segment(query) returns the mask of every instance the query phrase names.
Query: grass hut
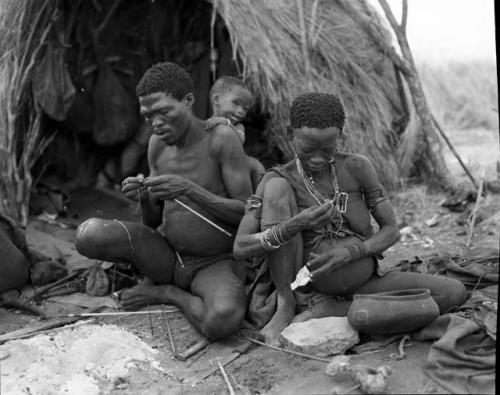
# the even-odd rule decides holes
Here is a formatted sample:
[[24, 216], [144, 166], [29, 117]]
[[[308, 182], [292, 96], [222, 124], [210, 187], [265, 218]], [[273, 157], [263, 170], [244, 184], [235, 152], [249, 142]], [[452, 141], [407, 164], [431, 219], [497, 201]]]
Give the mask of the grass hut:
[[[108, 157], [119, 156], [140, 125], [134, 88], [141, 75], [151, 64], [166, 60], [178, 62], [191, 73], [197, 87], [195, 115], [209, 117], [208, 92], [214, 77], [222, 75], [241, 75], [255, 92], [258, 104], [249, 121], [248, 129], [255, 132], [256, 138], [249, 137], [247, 151], [267, 164], [288, 159], [292, 156], [284, 134], [291, 100], [300, 93], [315, 91], [336, 93], [342, 98], [347, 114], [345, 150], [367, 154], [372, 159], [386, 188], [394, 189], [399, 183], [398, 144], [408, 123], [409, 114], [403, 87], [396, 68], [390, 60], [343, 9], [340, 2], [328, 0], [276, 0], [262, 1], [240, 0], [185, 1], [175, 0], [98, 0], [94, 1], [4, 0], [0, 3], [0, 49], [3, 57], [0, 66], [0, 209], [26, 223], [31, 189], [35, 180], [53, 173], [71, 184], [84, 173], [91, 175], [83, 182], [92, 183]], [[94, 135], [104, 104], [108, 115], [115, 112], [122, 132], [118, 136]], [[384, 38], [390, 41], [390, 35], [377, 15], [364, 0], [354, 2], [357, 11], [369, 18]], [[121, 100], [106, 100], [112, 92], [122, 92]], [[120, 114], [131, 115], [126, 123], [119, 119]], [[103, 83], [112, 86], [103, 93]]]

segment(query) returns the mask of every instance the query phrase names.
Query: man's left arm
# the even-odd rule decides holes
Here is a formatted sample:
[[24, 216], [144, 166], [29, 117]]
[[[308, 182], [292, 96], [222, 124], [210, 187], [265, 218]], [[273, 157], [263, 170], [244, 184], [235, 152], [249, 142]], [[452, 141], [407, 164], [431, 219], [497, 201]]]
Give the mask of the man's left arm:
[[222, 176], [228, 197], [222, 197], [215, 194], [194, 183], [193, 182], [186, 194], [191, 199], [206, 209], [206, 210], [229, 223], [238, 224], [244, 213], [244, 205], [247, 198], [252, 194], [252, 187], [247, 159], [241, 143], [238, 139], [238, 136], [230, 129], [219, 125], [218, 130], [213, 131], [214, 135], [211, 150], [211, 154], [219, 158]]

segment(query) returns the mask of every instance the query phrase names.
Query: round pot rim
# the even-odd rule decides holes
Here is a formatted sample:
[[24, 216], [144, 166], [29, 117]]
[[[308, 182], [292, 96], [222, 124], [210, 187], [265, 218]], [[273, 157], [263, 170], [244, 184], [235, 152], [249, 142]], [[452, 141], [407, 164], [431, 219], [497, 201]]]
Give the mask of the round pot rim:
[[431, 296], [429, 289], [425, 288], [414, 288], [410, 289], [390, 291], [377, 293], [367, 294], [353, 294], [353, 300], [373, 300], [398, 301], [405, 301], [420, 300]]

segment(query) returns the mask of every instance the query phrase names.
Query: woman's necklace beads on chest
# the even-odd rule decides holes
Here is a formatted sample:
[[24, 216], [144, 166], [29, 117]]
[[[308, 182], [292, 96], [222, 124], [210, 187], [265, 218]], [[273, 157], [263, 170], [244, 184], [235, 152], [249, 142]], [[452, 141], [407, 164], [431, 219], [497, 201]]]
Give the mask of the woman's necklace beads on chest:
[[333, 193], [331, 194], [331, 198], [327, 198], [320, 193], [316, 187], [312, 175], [308, 175], [304, 170], [301, 163], [299, 158], [296, 158], [296, 165], [298, 173], [302, 180], [307, 191], [319, 205], [323, 204], [328, 201], [331, 201], [337, 208], [340, 213], [345, 213], [346, 209], [348, 196], [347, 193], [339, 192], [339, 190], [336, 173], [333, 160], [331, 163], [330, 172], [330, 178], [331, 184], [333, 188]]

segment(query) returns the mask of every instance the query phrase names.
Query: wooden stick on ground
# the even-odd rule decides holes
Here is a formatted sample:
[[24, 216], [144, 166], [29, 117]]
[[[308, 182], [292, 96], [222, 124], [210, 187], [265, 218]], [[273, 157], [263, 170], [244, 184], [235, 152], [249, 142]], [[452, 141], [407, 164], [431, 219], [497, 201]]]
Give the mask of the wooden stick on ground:
[[[405, 335], [401, 340], [398, 348], [399, 350], [399, 355], [397, 354], [390, 354], [391, 358], [393, 358], [397, 360], [401, 360], [406, 358], [406, 353], [404, 350], [404, 348], [406, 341], [410, 341], [411, 339], [410, 335]], [[408, 343], [407, 346], [409, 346], [412, 344]]]
[[[207, 346], [201, 350], [195, 357], [190, 360], [186, 366], [188, 368], [201, 358], [201, 356], [202, 356], [208, 351], [209, 347]], [[176, 359], [183, 360], [179, 358], [178, 358]]]
[[217, 362], [222, 375], [225, 382], [228, 388], [230, 395], [235, 395], [235, 393], [231, 383], [224, 369], [224, 368], [218, 359], [217, 358]]
[[61, 327], [68, 328], [93, 322], [92, 319], [75, 323], [76, 319], [67, 319], [63, 320], [58, 320], [50, 322], [44, 323], [35, 327], [26, 327], [15, 331], [0, 335], [0, 344], [13, 340], [21, 339], [34, 336], [39, 334], [43, 334], [51, 331], [57, 328]]
[[162, 315], [167, 329], [169, 341], [170, 341], [171, 349], [172, 353], [172, 357], [175, 357], [176, 353], [176, 348], [173, 339], [172, 335], [168, 321], [167, 316], [165, 312], [164, 306], [162, 304]]
[[181, 361], [185, 361], [192, 356], [196, 354], [206, 348], [211, 342], [211, 341], [206, 338], [203, 338], [203, 339], [199, 341], [185, 351], [181, 353], [175, 355], [176, 359], [180, 360]]
[[274, 346], [268, 344], [251, 338], [246, 336], [242, 336], [252, 342], [260, 345], [268, 347], [272, 349], [299, 356], [328, 363], [331, 360], [324, 358], [322, 358], [311, 355], [298, 352], [289, 350], [282, 348]]
[[[151, 312], [149, 302], [147, 306], [148, 308], [148, 314], [150, 326], [151, 333], [153, 340], [154, 338], [154, 333], [152, 321]], [[162, 312], [163, 314], [163, 309]]]
[[467, 239], [466, 246], [468, 249], [470, 245], [472, 240], [472, 236], [474, 231], [476, 217], [482, 195], [484, 184], [484, 177], [482, 177], [480, 181], [479, 188], [477, 194], [477, 196], [474, 208], [471, 215], [469, 234]]
[[41, 287], [30, 297], [26, 299], [24, 303], [26, 303], [34, 299], [43, 294], [49, 290], [56, 287], [57, 286], [70, 281], [71, 280], [75, 278], [82, 273], [82, 269], [79, 269], [68, 275], [56, 281]]
[[49, 316], [49, 318], [57, 317], [61, 318], [70, 317], [68, 318], [77, 317], [88, 317], [121, 316], [129, 316], [149, 314], [153, 314], [172, 313], [180, 311], [176, 308], [172, 309], [161, 311], [163, 310], [139, 311], [127, 311], [119, 312], [121, 311], [113, 312], [91, 313], [74, 313], [76, 314], [70, 313], [71, 314], [53, 315]]

